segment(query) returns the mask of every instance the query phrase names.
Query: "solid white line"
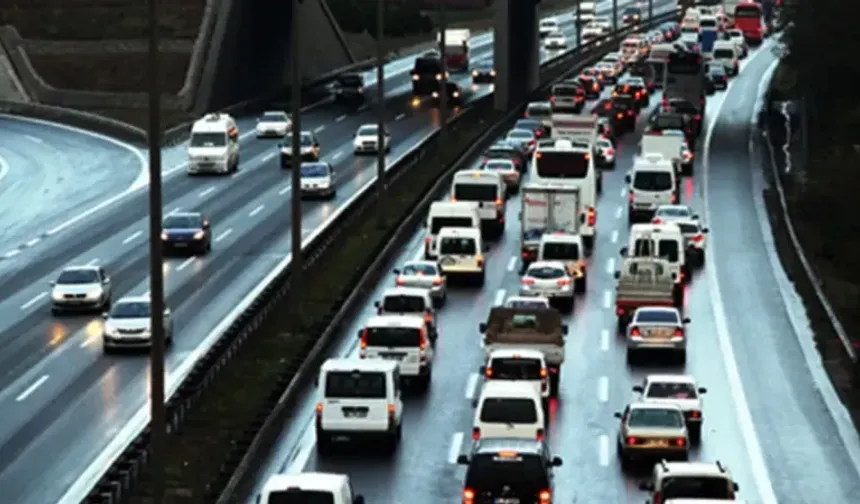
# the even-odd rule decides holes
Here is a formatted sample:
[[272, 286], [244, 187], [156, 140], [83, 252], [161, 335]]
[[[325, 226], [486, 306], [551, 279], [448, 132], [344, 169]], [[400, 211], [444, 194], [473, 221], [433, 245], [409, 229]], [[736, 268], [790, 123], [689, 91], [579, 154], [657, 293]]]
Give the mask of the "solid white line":
[[615, 258], [609, 258], [607, 261], [606, 272], [610, 274], [613, 274], [615, 270]]
[[25, 136], [27, 139], [36, 143], [43, 144], [44, 142], [43, 140], [34, 136], [29, 135], [25, 135]]
[[215, 191], [215, 187], [214, 186], [206, 189], [200, 192], [199, 195], [200, 198], [203, 198]]
[[616, 210], [615, 214], [615, 218], [618, 219], [619, 219], [622, 217], [623, 209], [620, 205]]
[[609, 344], [610, 338], [609, 340], [610, 333], [608, 329], [603, 329], [601, 332], [601, 351], [605, 351], [604, 352], [609, 350]]
[[291, 191], [291, 186], [286, 186], [280, 190], [278, 194], [281, 195], [285, 195]]
[[612, 243], [617, 243], [619, 236], [618, 230], [613, 230], [611, 234], [610, 239]]
[[137, 231], [123, 240], [122, 244], [126, 245], [140, 237], [143, 233], [142, 231]]
[[277, 156], [277, 153], [275, 152], [270, 152], [266, 154], [262, 159], [263, 162], [267, 162], [271, 160]]
[[339, 123], [345, 120], [347, 116], [344, 114], [339, 116], [338, 116], [335, 121], [338, 123]]
[[232, 233], [232, 228], [229, 228], [216, 237], [214, 241], [216, 242], [220, 242]]
[[405, 118], [405, 113], [401, 113], [395, 117], [395, 121], [399, 121]]
[[597, 393], [599, 402], [604, 403], [608, 402], [609, 394], [609, 379], [605, 376], [601, 376], [598, 382], [598, 389]]
[[262, 205], [260, 205], [254, 209], [249, 213], [249, 217], [253, 217], [260, 213], [264, 208], [264, 205], [260, 204]]
[[467, 381], [465, 391], [465, 397], [468, 401], [474, 399], [475, 394], [479, 377], [479, 373], [471, 373]]
[[457, 459], [460, 453], [464, 438], [463, 432], [455, 432], [452, 436], [451, 444], [449, 448], [448, 459], [449, 464], [457, 464]]
[[504, 303], [506, 292], [504, 289], [499, 289], [496, 293], [493, 306], [500, 306]]
[[507, 266], [507, 271], [513, 271], [516, 265], [517, 261], [517, 257], [515, 256], [514, 256], [510, 258], [510, 259]]
[[622, 186], [620, 189], [620, 196], [623, 197], [627, 194], [628, 190], [627, 188]]
[[30, 240], [24, 245], [27, 247], [32, 247], [38, 243], [39, 243], [40, 239], [41, 238], [35, 238]]
[[612, 301], [612, 292], [608, 290], [604, 292], [603, 301], [603, 307], [606, 309], [610, 308]]
[[47, 292], [42, 292], [37, 295], [19, 307], [23, 310], [27, 310], [34, 305], [47, 296]]
[[332, 154], [332, 160], [336, 160], [340, 158], [343, 154], [342, 151], [338, 151]]
[[150, 296], [150, 290], [146, 290], [142, 295], [142, 297], [146, 297]]
[[12, 250], [8, 252], [3, 256], [6, 258], [11, 258], [16, 256], [20, 254], [20, 250], [16, 249], [17, 250]]
[[[714, 312], [715, 327], [720, 348], [724, 357], [725, 368], [731, 394], [735, 400], [735, 410], [757, 489], [763, 504], [777, 504], [777, 500], [757, 435], [743, 387], [727, 324], [727, 316], [721, 293], [717, 271], [717, 261], [712, 261], [707, 269], [709, 282], [707, 283]], [[711, 142], [714, 130], [724, 104], [728, 102], [728, 92], [723, 100], [718, 103], [707, 129], [704, 141], [703, 158], [703, 191], [705, 222], [710, 222], [709, 175], [709, 158]], [[713, 241], [709, 240], [707, 246], [712, 250], [707, 251], [713, 257]]]
[[92, 266], [96, 265], [99, 261], [99, 258], [96, 258], [92, 259], [85, 264], [88, 266]]
[[181, 271], [193, 263], [196, 258], [194, 257], [190, 257], [184, 261], [179, 265], [176, 267], [176, 271]]
[[314, 129], [313, 132], [316, 134], [318, 134], [325, 130], [325, 126], [323, 125]]
[[181, 207], [176, 207], [170, 211], [167, 215], [172, 215], [178, 213], [182, 210]]
[[607, 435], [601, 435], [598, 440], [598, 444], [599, 446], [598, 450], [599, 462], [601, 466], [605, 467], [609, 465], [609, 439]]
[[31, 395], [41, 386], [49, 379], [49, 375], [44, 375], [38, 379], [38, 380], [16, 397], [16, 402], [21, 402], [28, 398]]

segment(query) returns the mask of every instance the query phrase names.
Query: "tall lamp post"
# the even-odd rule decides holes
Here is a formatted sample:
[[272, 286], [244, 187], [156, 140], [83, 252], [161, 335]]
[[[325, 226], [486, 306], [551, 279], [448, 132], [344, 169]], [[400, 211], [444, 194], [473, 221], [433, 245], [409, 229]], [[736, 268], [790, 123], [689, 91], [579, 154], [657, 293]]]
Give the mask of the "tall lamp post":
[[581, 15], [581, 0], [577, 0], [576, 5], [576, 14], [575, 18], [576, 32], [576, 47], [581, 49], [582, 43], [582, 28], [583, 30]]
[[152, 490], [152, 502], [165, 502], [164, 457], [166, 438], [165, 373], [165, 353], [164, 314], [165, 306], [162, 245], [161, 240], [162, 224], [161, 144], [160, 90], [159, 85], [159, 48], [157, 0], [148, 0], [148, 24], [149, 38], [148, 42], [149, 62], [149, 113], [148, 136], [150, 182], [149, 189], [150, 245], [151, 346], [150, 363], [151, 452]]
[[[303, 0], [292, 0], [292, 6], [291, 91], [292, 118], [291, 143], [291, 182], [292, 186], [291, 199], [291, 275], [290, 280], [292, 293], [300, 292], [303, 261], [301, 246], [302, 236], [302, 218], [300, 193], [301, 149], [301, 93], [302, 81], [300, 55], [301, 29], [301, 18], [299, 10]], [[295, 302], [293, 306], [299, 306]]]
[[386, 157], [385, 112], [385, 97], [384, 74], [385, 56], [384, 37], [384, 0], [378, 0], [377, 5], [377, 112], [377, 174], [378, 224], [380, 228], [384, 228], [386, 221], [386, 186], [385, 179]]
[[618, 0], [612, 0], [612, 28], [615, 33], [618, 29]]
[[448, 86], [448, 71], [445, 53], [446, 44], [447, 14], [445, 3], [446, 0], [436, 0], [438, 8], [439, 30], [439, 48], [441, 68], [441, 77], [439, 81], [440, 86], [439, 95], [440, 138], [444, 141], [447, 134], [447, 118], [448, 114], [447, 107], [448, 98], [447, 94]]

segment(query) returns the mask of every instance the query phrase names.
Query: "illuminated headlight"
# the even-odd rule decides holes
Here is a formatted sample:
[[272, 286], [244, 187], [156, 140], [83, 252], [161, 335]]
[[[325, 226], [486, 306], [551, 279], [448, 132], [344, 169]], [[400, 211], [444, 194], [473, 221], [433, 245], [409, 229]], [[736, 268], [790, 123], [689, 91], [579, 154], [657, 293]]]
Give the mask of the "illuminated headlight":
[[100, 297], [102, 294], [102, 290], [98, 288], [91, 290], [86, 293], [86, 297], [89, 299], [94, 299]]
[[478, 76], [479, 74], [479, 72], [475, 70], [475, 71], [472, 72], [472, 76], [473, 78]]
[[432, 93], [432, 97], [434, 98], [438, 98], [439, 97], [439, 93], [435, 91]]
[[164, 241], [167, 241], [169, 238], [168, 234], [165, 232], [164, 231], [161, 235], [161, 239]]
[[118, 334], [117, 330], [114, 327], [107, 325], [104, 328], [104, 335], [109, 336], [117, 336]]
[[56, 290], [53, 290], [51, 294], [52, 299], [58, 301], [63, 299], [63, 294]]
[[418, 81], [420, 80], [420, 76], [416, 75], [413, 75], [412, 78], [413, 81]]
[[195, 240], [199, 240], [203, 239], [205, 234], [203, 230], [196, 232], [193, 237]]
[[364, 92], [364, 88], [362, 87], [358, 87], [357, 90], [358, 93], [362, 93]]
[[460, 95], [460, 93], [455, 91], [453, 94], [454, 99], [455, 98], [458, 98]]
[[490, 74], [493, 78], [494, 77], [496, 76], [496, 72], [495, 70], [491, 70]]

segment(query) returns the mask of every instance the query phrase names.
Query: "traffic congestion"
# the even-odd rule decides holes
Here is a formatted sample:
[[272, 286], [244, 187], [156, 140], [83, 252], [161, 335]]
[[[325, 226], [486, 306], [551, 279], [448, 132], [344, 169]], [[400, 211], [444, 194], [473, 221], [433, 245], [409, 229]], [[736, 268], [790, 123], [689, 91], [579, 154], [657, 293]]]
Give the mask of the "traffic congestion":
[[[697, 342], [695, 313], [707, 294], [696, 286], [706, 260], [708, 229], [692, 184], [700, 165], [696, 156], [707, 119], [707, 100], [738, 74], [750, 50], [745, 37], [735, 37], [730, 18], [717, 8], [691, 8], [681, 21], [633, 34], [591, 67], [553, 86], [547, 101], [530, 103], [512, 129], [487, 149], [469, 168], [455, 173], [446, 199], [431, 204], [424, 225], [389, 278], [373, 290], [373, 301], [349, 326], [354, 340], [345, 356], [328, 359], [317, 376], [313, 416], [277, 473], [261, 476], [257, 499], [272, 504], [305, 498], [326, 502], [404, 502], [422, 490], [433, 492], [432, 502], [493, 503], [633, 502], [645, 497], [649, 503], [755, 501], [756, 492], [732, 476], [735, 465], [746, 474], [746, 463], [718, 458], [720, 442], [730, 442], [735, 425], [708, 430], [726, 396], [725, 383], [699, 383], [696, 370], [705, 367], [713, 344]], [[582, 352], [610, 370], [624, 368], [622, 384], [565, 363], [582, 363]], [[605, 418], [571, 418], [596, 411], [584, 404], [612, 400], [615, 410]], [[546, 19], [540, 26], [545, 48], [562, 45], [563, 38]], [[622, 488], [609, 488], [601, 471], [614, 465], [623, 476]], [[594, 17], [583, 28], [584, 33], [603, 33], [602, 18]], [[385, 463], [387, 457], [410, 460], [417, 468]], [[624, 22], [637, 23], [641, 12], [629, 8]], [[583, 480], [601, 482], [582, 493]], [[577, 473], [566, 472], [569, 458], [573, 458]], [[683, 34], [696, 25], [696, 41]], [[378, 474], [395, 470], [391, 481]], [[453, 393], [465, 387], [465, 399]], [[429, 446], [446, 447], [426, 454]], [[486, 79], [483, 69], [472, 77]]]

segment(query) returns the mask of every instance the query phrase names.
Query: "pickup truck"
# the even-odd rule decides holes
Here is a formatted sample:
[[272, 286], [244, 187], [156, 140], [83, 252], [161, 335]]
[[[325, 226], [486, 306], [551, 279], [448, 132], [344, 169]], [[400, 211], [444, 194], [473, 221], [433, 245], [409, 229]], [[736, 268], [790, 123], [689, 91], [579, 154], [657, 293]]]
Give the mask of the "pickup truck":
[[549, 372], [550, 397], [557, 396], [560, 379], [560, 369], [565, 357], [565, 337], [569, 331], [567, 325], [563, 324], [560, 312], [552, 308], [515, 308], [493, 307], [486, 322], [480, 323], [479, 330], [483, 335], [482, 345], [485, 365], [493, 351], [504, 349], [514, 349], [518, 348], [538, 350], [544, 353]]
[[627, 257], [622, 262], [621, 269], [615, 272], [616, 283], [615, 300], [618, 333], [623, 333], [626, 329], [635, 310], [640, 307], [649, 306], [672, 306], [682, 310], [684, 297], [683, 285], [673, 278], [669, 264], [666, 260], [654, 257]]

